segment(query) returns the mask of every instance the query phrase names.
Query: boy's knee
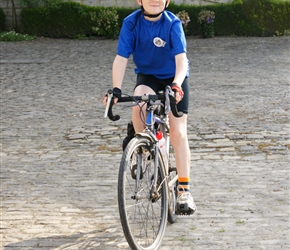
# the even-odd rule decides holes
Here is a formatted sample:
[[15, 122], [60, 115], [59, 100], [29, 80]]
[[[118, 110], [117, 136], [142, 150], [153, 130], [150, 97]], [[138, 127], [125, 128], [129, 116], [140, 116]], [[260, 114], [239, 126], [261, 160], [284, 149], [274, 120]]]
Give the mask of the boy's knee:
[[170, 136], [172, 143], [173, 143], [177, 142], [181, 140], [182, 141], [185, 137], [186, 139], [186, 134], [183, 130], [179, 129], [172, 129], [170, 132]]

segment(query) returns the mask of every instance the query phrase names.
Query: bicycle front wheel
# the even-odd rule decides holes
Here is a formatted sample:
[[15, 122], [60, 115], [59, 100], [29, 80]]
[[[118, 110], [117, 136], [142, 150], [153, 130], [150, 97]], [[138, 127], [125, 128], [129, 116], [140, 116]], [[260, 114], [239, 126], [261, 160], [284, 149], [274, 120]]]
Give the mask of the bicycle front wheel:
[[133, 138], [125, 149], [120, 166], [118, 184], [118, 199], [120, 218], [124, 233], [128, 243], [131, 249], [144, 250], [155, 250], [159, 248], [166, 228], [168, 207], [167, 194], [167, 185], [162, 160], [158, 157], [159, 166], [158, 171], [157, 185], [154, 194], [152, 194], [155, 169], [155, 162], [154, 164], [155, 155], [152, 143], [148, 138], [140, 136]]

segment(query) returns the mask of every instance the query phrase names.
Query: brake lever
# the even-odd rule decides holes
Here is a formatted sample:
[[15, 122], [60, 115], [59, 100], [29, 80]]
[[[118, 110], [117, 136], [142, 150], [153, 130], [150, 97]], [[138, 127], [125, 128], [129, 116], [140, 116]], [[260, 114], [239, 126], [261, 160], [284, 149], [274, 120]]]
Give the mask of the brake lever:
[[165, 114], [169, 114], [171, 107], [170, 103], [170, 99], [169, 97], [172, 91], [170, 86], [168, 86], [166, 87], [165, 96]]
[[113, 95], [113, 90], [111, 89], [109, 89], [107, 95], [107, 102], [104, 115], [104, 118], [107, 118], [108, 116], [108, 112], [110, 108], [111, 103]]

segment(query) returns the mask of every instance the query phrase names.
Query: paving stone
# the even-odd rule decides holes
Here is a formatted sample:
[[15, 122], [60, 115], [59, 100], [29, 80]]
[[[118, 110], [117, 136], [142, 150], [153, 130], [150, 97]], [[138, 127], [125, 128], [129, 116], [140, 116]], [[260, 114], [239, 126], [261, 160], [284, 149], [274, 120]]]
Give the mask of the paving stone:
[[210, 135], [206, 135], [205, 134], [204, 139], [212, 139], [210, 140], [222, 139], [226, 137], [224, 135], [214, 134], [208, 134]]
[[[129, 249], [121, 228], [117, 200], [118, 170], [122, 154], [121, 145], [131, 113], [130, 109], [121, 110], [123, 105], [114, 105], [114, 113], [122, 116], [119, 121], [113, 122], [103, 118], [104, 110], [101, 100], [107, 89], [111, 88], [111, 66], [115, 56], [117, 41], [100, 39], [82, 41], [78, 40], [40, 38], [32, 42], [1, 42], [0, 66], [1, 75], [1, 154], [0, 188], [1, 194], [1, 250], [32, 249], [106, 249]], [[290, 146], [289, 105], [289, 47], [290, 37], [247, 38], [219, 37], [212, 39], [200, 39], [196, 37], [188, 37], [188, 54], [191, 70], [189, 81], [191, 86], [190, 104], [188, 118], [189, 143], [191, 150], [191, 188], [198, 210], [192, 218], [179, 218], [177, 223], [168, 225], [161, 249], [169, 250], [270, 249], [290, 249], [289, 226], [289, 153]], [[134, 67], [130, 58], [122, 89], [124, 94], [131, 94], [135, 82]]]

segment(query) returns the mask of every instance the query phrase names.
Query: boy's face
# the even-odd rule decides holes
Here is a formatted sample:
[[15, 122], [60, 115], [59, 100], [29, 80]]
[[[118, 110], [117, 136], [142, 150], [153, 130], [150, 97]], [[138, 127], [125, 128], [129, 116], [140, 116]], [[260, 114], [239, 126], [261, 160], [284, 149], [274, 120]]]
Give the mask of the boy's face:
[[170, 1], [170, 0], [137, 0], [137, 2], [140, 6], [143, 5], [143, 7], [147, 14], [157, 14], [163, 11], [165, 7], [165, 3], [167, 8]]

